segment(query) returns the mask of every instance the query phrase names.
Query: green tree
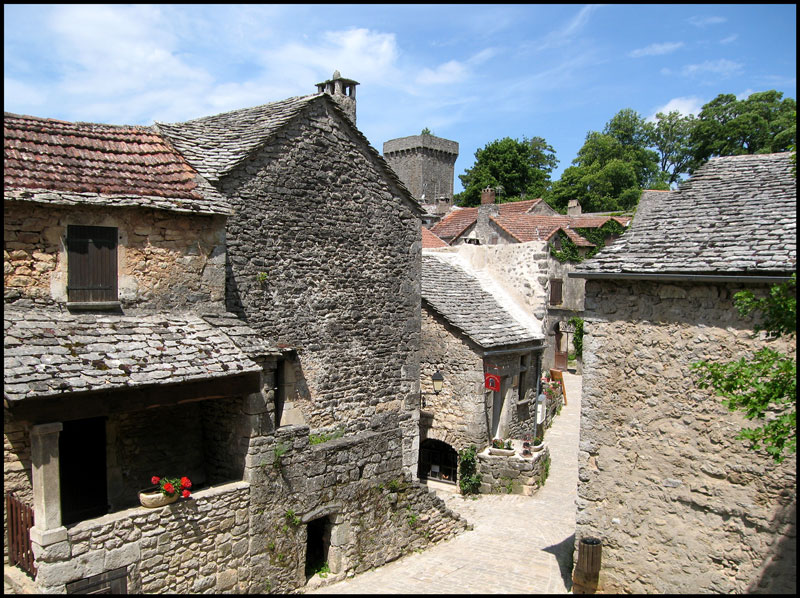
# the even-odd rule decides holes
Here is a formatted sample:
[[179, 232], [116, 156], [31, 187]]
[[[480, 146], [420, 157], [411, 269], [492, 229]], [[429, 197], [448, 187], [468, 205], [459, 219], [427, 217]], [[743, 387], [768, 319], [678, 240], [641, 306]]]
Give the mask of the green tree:
[[[746, 419], [761, 422], [759, 427], [743, 429], [738, 438], [749, 441], [753, 451], [762, 448], [777, 462], [782, 462], [788, 453], [796, 453], [796, 358], [764, 346], [749, 359], [745, 357], [728, 363], [694, 362], [691, 367], [698, 372], [698, 387], [703, 388], [712, 388], [716, 394], [724, 397], [723, 403], [732, 411], [741, 411]], [[754, 312], [761, 312], [762, 322], [754, 326], [756, 333], [765, 330], [772, 339], [781, 336], [796, 338], [796, 274], [787, 283], [773, 286], [765, 297], [756, 298], [750, 290], [736, 293], [734, 303], [740, 315], [746, 316]]]
[[456, 196], [456, 203], [461, 206], [474, 206], [480, 203], [481, 192], [485, 187], [502, 188], [506, 201], [531, 197], [540, 197], [551, 184], [550, 175], [558, 163], [554, 150], [542, 137], [525, 138], [521, 141], [507, 137], [489, 143], [482, 149], [476, 150], [474, 166], [465, 170], [464, 175], [458, 175], [465, 190]]
[[787, 151], [796, 143], [796, 101], [791, 98], [783, 98], [783, 93], [774, 90], [750, 94], [745, 100], [739, 100], [732, 94], [720, 94], [712, 101], [704, 105], [692, 130], [689, 141], [692, 155], [690, 172], [695, 170], [709, 159], [718, 156], [782, 152]]
[[666, 179], [659, 168], [659, 158], [656, 152], [648, 148], [651, 136], [650, 127], [639, 114], [630, 109], [623, 109], [607, 123], [602, 133], [590, 131], [571, 167], [567, 168], [545, 196], [545, 200], [558, 211], [565, 213], [570, 199], [578, 199], [584, 212], [629, 210], [635, 207], [643, 188], [669, 188]]
[[697, 121], [693, 115], [683, 116], [679, 111], [671, 111], [666, 114], [660, 112], [656, 114], [656, 121], [649, 124], [649, 143], [659, 155], [659, 167], [667, 183], [671, 185], [676, 184], [682, 180], [682, 175], [687, 173], [692, 157], [689, 141], [692, 130]]

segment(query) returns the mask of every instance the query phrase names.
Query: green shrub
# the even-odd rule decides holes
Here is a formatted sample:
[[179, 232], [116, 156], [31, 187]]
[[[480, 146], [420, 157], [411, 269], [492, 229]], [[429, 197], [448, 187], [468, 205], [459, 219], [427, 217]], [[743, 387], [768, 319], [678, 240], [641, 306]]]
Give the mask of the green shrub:
[[459, 452], [459, 473], [460, 477], [459, 484], [462, 494], [466, 495], [479, 493], [481, 481], [481, 475], [477, 473], [477, 450], [474, 444], [469, 447]]

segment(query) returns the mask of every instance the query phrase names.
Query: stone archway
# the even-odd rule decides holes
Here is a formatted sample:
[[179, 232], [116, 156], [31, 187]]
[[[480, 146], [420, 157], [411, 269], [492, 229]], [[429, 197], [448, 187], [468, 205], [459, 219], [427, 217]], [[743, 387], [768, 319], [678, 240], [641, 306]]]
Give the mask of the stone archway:
[[458, 452], [449, 444], [439, 440], [429, 438], [420, 443], [420, 449], [418, 469], [418, 477], [422, 480], [431, 479], [451, 484], [457, 484]]

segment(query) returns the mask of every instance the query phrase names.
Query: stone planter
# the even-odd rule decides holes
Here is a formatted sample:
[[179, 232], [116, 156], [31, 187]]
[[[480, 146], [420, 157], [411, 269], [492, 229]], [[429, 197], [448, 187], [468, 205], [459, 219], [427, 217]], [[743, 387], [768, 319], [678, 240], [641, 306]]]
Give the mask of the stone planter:
[[544, 444], [543, 442], [539, 444], [534, 444], [531, 449], [533, 452], [537, 452], [542, 450], [544, 446]]
[[517, 452], [513, 449], [502, 449], [491, 447], [490, 446], [489, 451], [489, 455], [502, 456], [512, 456]]
[[177, 492], [171, 496], [163, 494], [156, 486], [139, 491], [138, 495], [141, 505], [148, 508], [156, 508], [170, 504], [178, 500], [179, 496]]

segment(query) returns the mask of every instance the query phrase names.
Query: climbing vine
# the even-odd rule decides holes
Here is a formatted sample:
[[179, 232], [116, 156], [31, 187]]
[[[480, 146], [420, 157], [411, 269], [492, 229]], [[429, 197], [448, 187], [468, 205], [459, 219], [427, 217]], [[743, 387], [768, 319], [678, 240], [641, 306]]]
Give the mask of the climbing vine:
[[589, 249], [584, 258], [580, 254], [577, 245], [569, 238], [563, 230], [558, 231], [561, 249], [557, 249], [553, 243], [549, 244], [550, 253], [555, 259], [561, 263], [569, 262], [572, 263], [578, 263], [593, 256], [605, 246], [605, 239], [611, 236], [620, 236], [626, 229], [615, 220], [610, 219], [599, 228], [577, 228], [573, 230], [577, 233], [595, 245], [595, 246]]
[[574, 344], [576, 358], [582, 358], [582, 351], [584, 331], [584, 320], [578, 316], [574, 316], [568, 320], [568, 324], [574, 327], [573, 346]]

